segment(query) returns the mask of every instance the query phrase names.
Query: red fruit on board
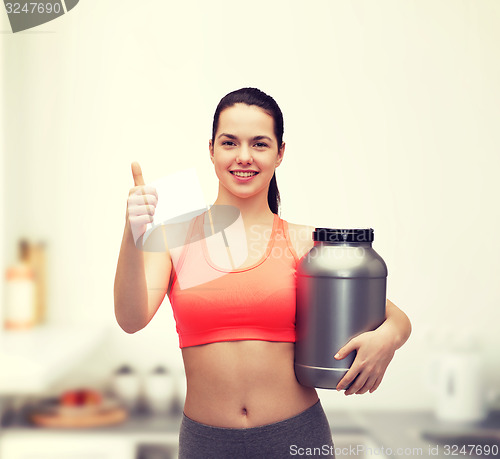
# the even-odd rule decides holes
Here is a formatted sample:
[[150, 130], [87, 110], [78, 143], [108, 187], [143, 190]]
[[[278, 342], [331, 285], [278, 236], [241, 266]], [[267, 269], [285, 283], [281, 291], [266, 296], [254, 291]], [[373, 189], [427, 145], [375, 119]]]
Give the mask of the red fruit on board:
[[65, 391], [60, 397], [60, 404], [63, 406], [77, 406], [78, 404], [78, 396], [77, 392], [70, 390], [69, 391]]
[[102, 403], [102, 396], [100, 392], [96, 390], [88, 389], [89, 390], [84, 390], [84, 404], [87, 405], [98, 405]]
[[100, 405], [103, 400], [102, 394], [97, 390], [85, 388], [81, 388], [79, 389], [67, 390], [60, 396], [59, 401], [62, 406], [69, 406], [73, 407], [78, 406], [93, 406]]

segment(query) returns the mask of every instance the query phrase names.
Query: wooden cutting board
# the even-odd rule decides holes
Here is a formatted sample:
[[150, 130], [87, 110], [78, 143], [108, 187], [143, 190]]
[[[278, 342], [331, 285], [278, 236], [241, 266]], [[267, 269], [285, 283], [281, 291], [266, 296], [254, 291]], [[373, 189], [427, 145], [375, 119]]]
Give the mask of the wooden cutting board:
[[43, 427], [62, 428], [84, 428], [111, 425], [123, 422], [128, 418], [128, 411], [118, 404], [108, 401], [99, 406], [91, 407], [73, 407], [71, 408], [59, 406], [46, 406], [33, 407], [28, 414], [28, 418], [36, 425]]

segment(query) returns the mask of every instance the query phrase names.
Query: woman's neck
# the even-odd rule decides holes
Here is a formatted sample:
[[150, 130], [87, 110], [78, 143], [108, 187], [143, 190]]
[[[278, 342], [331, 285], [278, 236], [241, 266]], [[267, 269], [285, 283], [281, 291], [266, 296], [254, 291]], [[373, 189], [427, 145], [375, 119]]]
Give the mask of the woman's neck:
[[262, 195], [259, 195], [247, 198], [240, 198], [231, 194], [230, 196], [220, 191], [214, 205], [230, 205], [238, 208], [245, 224], [245, 226], [255, 224], [268, 224], [273, 221], [274, 215], [269, 206], [267, 199], [267, 192], [263, 199]]

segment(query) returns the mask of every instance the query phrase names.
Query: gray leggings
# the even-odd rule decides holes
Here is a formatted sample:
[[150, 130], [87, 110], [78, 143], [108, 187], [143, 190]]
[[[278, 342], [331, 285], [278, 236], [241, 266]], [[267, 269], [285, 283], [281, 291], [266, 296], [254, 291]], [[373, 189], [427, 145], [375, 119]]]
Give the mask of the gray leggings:
[[277, 422], [261, 426], [246, 428], [227, 428], [211, 426], [197, 422], [189, 418], [183, 413], [179, 437], [179, 459], [277, 459], [295, 457], [301, 458], [308, 457], [324, 457], [335, 458], [333, 441], [329, 423], [319, 400], [313, 406], [293, 417]]

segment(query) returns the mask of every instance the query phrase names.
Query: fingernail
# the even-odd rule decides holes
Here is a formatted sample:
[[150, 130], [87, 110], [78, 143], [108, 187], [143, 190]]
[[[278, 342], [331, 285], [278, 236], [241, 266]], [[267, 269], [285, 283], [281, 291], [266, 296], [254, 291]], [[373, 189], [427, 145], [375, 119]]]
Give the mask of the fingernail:
[[336, 358], [340, 358], [340, 354], [338, 353], [334, 356]]

